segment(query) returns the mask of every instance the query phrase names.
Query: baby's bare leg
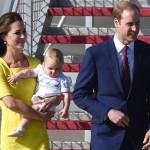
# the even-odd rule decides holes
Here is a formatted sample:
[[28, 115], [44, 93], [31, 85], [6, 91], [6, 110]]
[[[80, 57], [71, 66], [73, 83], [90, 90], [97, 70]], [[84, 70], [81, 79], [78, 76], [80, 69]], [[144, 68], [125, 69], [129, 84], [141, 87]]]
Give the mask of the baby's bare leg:
[[31, 122], [31, 119], [25, 118], [23, 117], [19, 125], [19, 127], [24, 128], [24, 129], [28, 127]]
[[18, 129], [16, 129], [13, 131], [9, 133], [8, 132], [8, 136], [12, 137], [15, 136], [23, 136], [26, 128], [27, 128], [31, 121], [31, 119], [25, 118], [23, 117], [17, 128]]

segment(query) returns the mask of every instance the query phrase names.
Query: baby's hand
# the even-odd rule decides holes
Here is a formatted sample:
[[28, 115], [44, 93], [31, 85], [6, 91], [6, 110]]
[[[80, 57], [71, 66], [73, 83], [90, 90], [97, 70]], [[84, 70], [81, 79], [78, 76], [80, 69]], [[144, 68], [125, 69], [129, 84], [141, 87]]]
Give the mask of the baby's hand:
[[12, 84], [16, 82], [17, 80], [16, 76], [14, 75], [8, 75], [7, 79], [8, 83]]
[[63, 109], [59, 111], [60, 118], [63, 119], [68, 119], [69, 115], [67, 110]]

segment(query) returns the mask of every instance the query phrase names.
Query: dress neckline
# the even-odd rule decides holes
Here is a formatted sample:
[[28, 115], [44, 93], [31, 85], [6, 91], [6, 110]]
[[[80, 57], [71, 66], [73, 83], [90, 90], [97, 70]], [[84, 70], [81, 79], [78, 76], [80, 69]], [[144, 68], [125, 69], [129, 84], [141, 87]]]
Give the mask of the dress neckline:
[[30, 64], [29, 57], [27, 56], [25, 56], [26, 60], [27, 60], [28, 64], [27, 66], [22, 66], [14, 67], [10, 67], [2, 57], [0, 57], [0, 61], [4, 63], [7, 67], [13, 69], [22, 68], [26, 68], [30, 66]]

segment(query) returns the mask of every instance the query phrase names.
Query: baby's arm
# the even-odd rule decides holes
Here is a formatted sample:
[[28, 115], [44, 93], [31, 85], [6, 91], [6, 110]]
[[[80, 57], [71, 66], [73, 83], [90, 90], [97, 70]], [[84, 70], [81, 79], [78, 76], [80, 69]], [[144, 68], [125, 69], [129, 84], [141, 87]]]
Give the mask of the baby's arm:
[[34, 73], [32, 69], [28, 69], [21, 71], [17, 73], [14, 75], [9, 75], [7, 79], [10, 84], [11, 84], [20, 79], [24, 78], [33, 77], [34, 75]]
[[70, 104], [70, 92], [66, 92], [61, 94], [65, 97], [64, 98], [63, 100], [64, 104], [63, 108], [59, 113], [62, 118], [68, 118], [68, 112]]

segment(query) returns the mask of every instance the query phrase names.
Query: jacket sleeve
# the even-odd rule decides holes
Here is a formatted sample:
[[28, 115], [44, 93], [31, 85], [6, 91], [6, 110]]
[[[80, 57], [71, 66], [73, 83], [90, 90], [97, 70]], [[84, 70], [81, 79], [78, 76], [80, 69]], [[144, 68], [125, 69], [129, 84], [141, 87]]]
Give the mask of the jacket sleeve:
[[[88, 50], [87, 48], [81, 67], [75, 86], [75, 88], [73, 94], [73, 100], [77, 106], [91, 114], [98, 122], [102, 122], [106, 119], [108, 110], [112, 107], [109, 106], [102, 102], [104, 101], [93, 97], [93, 91], [98, 90], [99, 90], [97, 75], [96, 64], [94, 56], [92, 54], [92, 50], [94, 49], [89, 48]], [[100, 97], [101, 96], [97, 97], [100, 98]]]

